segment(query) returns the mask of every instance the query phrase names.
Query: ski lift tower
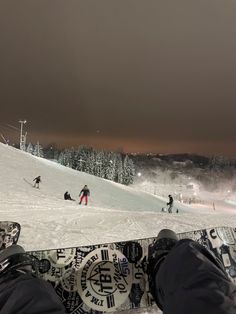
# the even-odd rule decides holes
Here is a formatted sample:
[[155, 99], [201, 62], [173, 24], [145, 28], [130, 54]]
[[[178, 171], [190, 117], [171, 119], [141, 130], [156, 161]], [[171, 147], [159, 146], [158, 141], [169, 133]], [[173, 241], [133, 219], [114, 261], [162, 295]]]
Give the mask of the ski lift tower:
[[20, 120], [19, 122], [21, 126], [20, 129], [20, 150], [21, 150], [25, 151], [26, 141], [26, 134], [28, 133], [23, 134], [23, 125], [26, 124], [27, 121], [25, 120]]

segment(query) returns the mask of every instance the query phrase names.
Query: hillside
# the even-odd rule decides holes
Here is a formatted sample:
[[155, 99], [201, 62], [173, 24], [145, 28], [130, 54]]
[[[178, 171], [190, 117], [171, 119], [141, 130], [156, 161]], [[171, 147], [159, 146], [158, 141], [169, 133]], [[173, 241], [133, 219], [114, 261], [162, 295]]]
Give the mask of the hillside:
[[[161, 209], [165, 204], [167, 200], [144, 192], [83, 173], [71, 169], [45, 159], [39, 158], [0, 143], [0, 171], [1, 175], [0, 186], [0, 208], [1, 220], [14, 220], [20, 222], [22, 226], [22, 233], [20, 239], [20, 244], [24, 245], [26, 249], [35, 249], [86, 244], [155, 236], [160, 229], [168, 227], [180, 232], [208, 226], [222, 225], [236, 226], [235, 207], [234, 203], [228, 214], [213, 212], [211, 208], [204, 207], [200, 209], [175, 203], [181, 213], [172, 215], [161, 213]], [[88, 206], [78, 206], [78, 195], [85, 183], [90, 187], [91, 195]], [[42, 175], [42, 183], [39, 190], [31, 187], [32, 179], [38, 175]], [[76, 199], [76, 202], [64, 201], [63, 195], [66, 190], [70, 192], [72, 197]]]

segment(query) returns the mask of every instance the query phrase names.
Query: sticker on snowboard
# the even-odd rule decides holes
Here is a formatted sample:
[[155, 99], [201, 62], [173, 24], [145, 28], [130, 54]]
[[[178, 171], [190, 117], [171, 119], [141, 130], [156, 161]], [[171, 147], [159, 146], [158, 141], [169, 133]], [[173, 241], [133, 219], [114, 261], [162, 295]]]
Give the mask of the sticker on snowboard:
[[17, 244], [17, 242], [19, 238], [21, 228], [20, 224], [16, 222], [6, 221], [0, 221], [0, 250], [2, 250], [12, 245], [13, 244]]

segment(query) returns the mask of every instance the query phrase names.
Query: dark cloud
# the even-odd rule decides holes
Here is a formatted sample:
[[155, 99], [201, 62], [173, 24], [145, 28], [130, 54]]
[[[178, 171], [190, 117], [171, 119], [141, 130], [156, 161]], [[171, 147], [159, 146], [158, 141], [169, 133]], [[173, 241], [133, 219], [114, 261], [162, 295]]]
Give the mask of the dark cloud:
[[[29, 139], [47, 142], [56, 141], [62, 145], [78, 145], [85, 142], [104, 147], [122, 147], [126, 150], [165, 152], [175, 152], [218, 153], [236, 156], [236, 150], [233, 146], [236, 136], [234, 123], [236, 112], [236, 42], [235, 38], [236, 20], [236, 2], [229, 0], [224, 1], [218, 0], [164, 0], [125, 0], [116, 1], [76, 0], [66, 1], [62, 0], [40, 1], [13, 0], [0, 2], [0, 36], [1, 40], [0, 59], [0, 79], [1, 125], [8, 123], [16, 125], [19, 119], [26, 118]], [[12, 138], [17, 136], [15, 131], [1, 127], [0, 131]]]

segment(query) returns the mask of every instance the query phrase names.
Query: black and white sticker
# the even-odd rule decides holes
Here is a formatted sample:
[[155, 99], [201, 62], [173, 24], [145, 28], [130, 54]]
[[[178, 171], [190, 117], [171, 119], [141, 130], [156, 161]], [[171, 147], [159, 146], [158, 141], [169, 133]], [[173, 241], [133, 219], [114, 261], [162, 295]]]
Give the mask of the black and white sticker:
[[70, 268], [66, 270], [62, 277], [61, 284], [64, 289], [65, 290], [69, 292], [73, 292], [77, 291], [77, 273], [75, 269], [71, 268]]
[[58, 268], [61, 268], [66, 266], [67, 265], [68, 265], [74, 260], [76, 252], [76, 248], [70, 248], [68, 249], [59, 249], [55, 250], [47, 251], [46, 258], [50, 261], [52, 265]]
[[106, 247], [103, 247], [95, 250], [88, 254], [84, 259], [78, 272], [78, 278], [77, 282], [78, 286], [78, 292], [86, 305], [95, 310], [107, 312], [113, 311], [125, 302], [130, 292], [132, 284], [132, 270], [126, 257], [119, 251], [110, 249]]

